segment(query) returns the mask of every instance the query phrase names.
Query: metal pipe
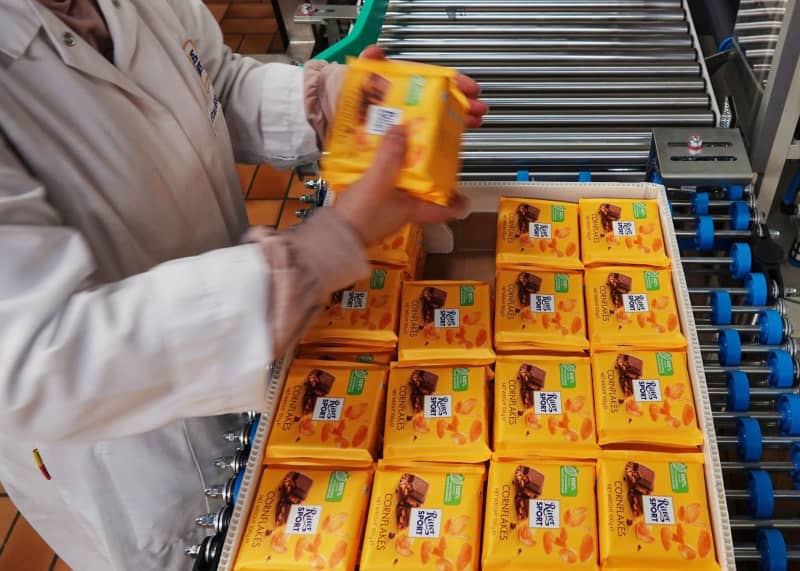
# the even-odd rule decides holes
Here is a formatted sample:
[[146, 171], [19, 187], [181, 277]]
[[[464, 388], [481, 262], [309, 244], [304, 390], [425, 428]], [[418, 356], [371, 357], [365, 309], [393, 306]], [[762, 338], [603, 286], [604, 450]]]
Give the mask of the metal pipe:
[[569, 80], [559, 81], [480, 81], [481, 90], [484, 96], [495, 92], [559, 92], [580, 93], [615, 92], [626, 93], [643, 91], [664, 92], [678, 92], [703, 91], [705, 87], [702, 80], [674, 81], [655, 79], [651, 81], [616, 81], [612, 82], [590, 81], [573, 81]]
[[618, 22], [634, 22], [642, 25], [653, 22], [685, 22], [685, 13], [680, 9], [672, 11], [645, 11], [629, 12], [609, 11], [601, 12], [597, 11], [577, 12], [526, 12], [522, 11], [513, 13], [497, 10], [497, 4], [492, 12], [465, 12], [461, 15], [455, 11], [427, 12], [406, 12], [386, 11], [383, 24], [445, 22], [457, 21], [461, 23], [476, 24], [486, 24], [491, 23], [506, 24], [511, 17], [517, 23], [549, 23], [580, 22], [591, 23], [602, 22], [606, 24]]
[[575, 63], [568, 63], [561, 65], [542, 65], [534, 66], [508, 65], [508, 61], [494, 62], [498, 65], [484, 66], [479, 62], [455, 65], [461, 72], [477, 79], [484, 77], [506, 77], [511, 78], [545, 76], [553, 76], [573, 78], [590, 77], [609, 77], [642, 76], [655, 79], [667, 76], [685, 76], [695, 78], [700, 78], [700, 69], [698, 63], [666, 64], [662, 62], [655, 67], [647, 65], [616, 66], [612, 65], [595, 65], [591, 62]]
[[715, 119], [710, 111], [699, 111], [695, 112], [683, 112], [679, 114], [655, 113], [646, 114], [642, 113], [605, 113], [601, 115], [579, 114], [499, 114], [488, 114], [483, 122], [487, 125], [514, 124], [523, 125], [579, 125], [583, 124], [592, 125], [640, 125], [644, 124], [653, 125], [711, 125]]
[[654, 96], [630, 97], [524, 97], [483, 97], [484, 101], [489, 105], [490, 109], [515, 108], [574, 108], [579, 109], [620, 107], [629, 108], [702, 107], [708, 104], [708, 96], [675, 95], [662, 97]]
[[647, 62], [653, 66], [650, 70], [650, 75], [659, 75], [659, 65], [668, 62], [696, 62], [696, 53], [690, 50], [646, 53], [638, 52], [619, 52], [615, 53], [605, 52], [564, 53], [560, 52], [523, 52], [515, 53], [511, 56], [505, 52], [476, 51], [462, 52], [412, 51], [392, 51], [387, 51], [388, 58], [416, 61], [424, 63], [436, 63], [452, 66], [459, 62], [468, 63], [477, 63], [485, 65], [498, 63], [507, 64], [511, 58], [514, 62], [565, 63], [601, 63], [622, 65], [627, 62]]
[[[479, 31], [480, 37], [504, 35], [560, 35], [569, 37], [586, 35], [595, 36], [608, 35], [625, 36], [629, 35], [634, 36], [647, 34], [674, 35], [686, 35], [688, 31], [688, 24], [677, 22], [642, 24], [635, 23], [619, 25], [573, 25], [519, 24], [514, 22], [503, 25], [495, 24], [482, 26], [477, 31], [474, 24], [385, 24], [380, 32], [382, 37], [402, 36], [407, 37], [419, 35], [435, 38], [445, 35], [462, 35], [475, 36]], [[515, 19], [513, 15], [509, 19]]]
[[415, 49], [452, 50], [483, 49], [516, 51], [530, 49], [557, 50], [573, 49], [602, 50], [614, 49], [653, 50], [668, 48], [677, 50], [691, 47], [691, 39], [685, 35], [671, 38], [652, 37], [648, 38], [639, 38], [633, 37], [614, 39], [583, 38], [579, 39], [530, 38], [436, 37], [432, 38], [420, 37], [382, 38], [377, 41], [378, 45], [388, 50]]
[[453, 0], [390, 0], [387, 7], [391, 10], [407, 10], [416, 11], [434, 8], [444, 9], [459, 8], [474, 10], [494, 10], [502, 8], [515, 12], [521, 10], [538, 10], [549, 8], [560, 10], [573, 9], [642, 9], [677, 8], [681, 6], [680, 0], [542, 0], [507, 0], [501, 3], [490, 0], [461, 0], [454, 6]]

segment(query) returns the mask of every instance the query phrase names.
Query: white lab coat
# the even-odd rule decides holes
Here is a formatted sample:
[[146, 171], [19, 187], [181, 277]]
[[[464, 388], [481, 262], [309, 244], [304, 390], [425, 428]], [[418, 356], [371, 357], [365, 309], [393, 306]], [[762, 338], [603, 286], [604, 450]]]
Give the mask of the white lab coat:
[[[303, 114], [302, 69], [275, 64], [265, 65], [230, 53], [211, 14], [199, 0], [98, 0], [114, 40], [114, 66], [34, 0], [0, 0], [0, 479], [27, 519], [75, 571], [191, 569], [181, 550], [206, 535], [192, 524], [195, 515], [216, 508], [204, 499], [203, 488], [230, 477], [210, 466], [212, 458], [232, 451], [220, 434], [242, 419], [217, 415], [259, 407], [263, 402], [266, 366], [272, 358], [265, 303], [268, 269], [256, 245], [236, 246], [247, 224], [233, 161], [286, 163], [314, 157], [317, 141]], [[37, 446], [53, 480], [44, 480], [32, 458], [32, 449]]]

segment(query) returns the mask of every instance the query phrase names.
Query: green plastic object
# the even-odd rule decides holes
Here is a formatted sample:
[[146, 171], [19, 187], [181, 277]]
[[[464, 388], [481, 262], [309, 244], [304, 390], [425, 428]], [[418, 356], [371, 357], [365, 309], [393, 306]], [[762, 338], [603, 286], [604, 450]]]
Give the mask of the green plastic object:
[[312, 59], [324, 60], [331, 62], [344, 63], [348, 56], [356, 56], [368, 46], [377, 41], [388, 5], [388, 0], [365, 0], [358, 17], [350, 34], [332, 46], [321, 52]]

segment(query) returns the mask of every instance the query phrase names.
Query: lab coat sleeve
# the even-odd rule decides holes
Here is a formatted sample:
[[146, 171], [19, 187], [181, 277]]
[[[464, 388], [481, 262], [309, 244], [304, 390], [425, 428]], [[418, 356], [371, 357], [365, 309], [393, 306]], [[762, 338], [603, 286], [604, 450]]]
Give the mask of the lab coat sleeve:
[[307, 120], [304, 109], [303, 68], [281, 63], [261, 63], [254, 59], [234, 53], [224, 44], [221, 30], [213, 16], [201, 0], [168, 0], [199, 52], [201, 60], [210, 77], [223, 108], [237, 161], [248, 163], [268, 162], [280, 168], [311, 162], [319, 157], [316, 135]]
[[213, 415], [262, 407], [266, 388], [265, 370], [272, 357], [267, 305], [269, 270], [258, 245], [252, 243], [160, 264], [149, 271], [109, 285], [93, 284], [94, 261], [86, 242], [78, 232], [61, 224], [58, 213], [46, 201], [46, 189], [30, 176], [0, 136], [0, 435], [5, 438], [36, 443], [102, 440], [150, 431], [182, 417]]

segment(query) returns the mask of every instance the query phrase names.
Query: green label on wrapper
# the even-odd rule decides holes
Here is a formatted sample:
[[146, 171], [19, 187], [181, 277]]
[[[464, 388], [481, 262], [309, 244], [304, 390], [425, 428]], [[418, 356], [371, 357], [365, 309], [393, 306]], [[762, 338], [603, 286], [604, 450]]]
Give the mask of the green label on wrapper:
[[579, 470], [576, 466], [562, 465], [560, 468], [560, 492], [562, 497], [576, 497], [578, 493], [578, 476]]
[[634, 218], [638, 220], [641, 219], [645, 219], [647, 216], [647, 207], [645, 203], [633, 203], [633, 208]]
[[576, 388], [576, 365], [568, 363], [563, 363], [559, 365], [560, 373], [560, 383], [562, 388]]
[[469, 386], [469, 374], [468, 369], [464, 368], [454, 368], [452, 372], [452, 390], [456, 392], [460, 392], [468, 390]]
[[551, 218], [554, 223], [564, 222], [565, 216], [565, 210], [563, 206], [552, 205], [551, 208]]
[[351, 371], [347, 391], [347, 395], [360, 395], [363, 393], [367, 372], [363, 370], [358, 369]]
[[562, 274], [558, 273], [554, 275], [554, 286], [555, 292], [560, 293], [567, 293], [569, 290], [569, 276], [566, 274]]
[[335, 471], [330, 475], [325, 498], [327, 502], [340, 502], [342, 499], [344, 494], [346, 483], [349, 477], [349, 473], [345, 471]]
[[474, 294], [475, 288], [472, 286], [461, 286], [460, 291], [460, 306], [470, 306], [474, 305]]
[[386, 270], [378, 269], [374, 269], [372, 272], [370, 282], [370, 289], [383, 289], [385, 285], [385, 281], [387, 274]]
[[415, 106], [419, 104], [421, 95], [426, 81], [423, 76], [415, 75], [409, 78], [409, 85], [405, 104], [409, 106]]
[[674, 376], [674, 371], [672, 359], [672, 354], [667, 352], [660, 352], [656, 354], [657, 365], [660, 376]]
[[673, 462], [669, 464], [671, 488], [674, 493], [688, 493], [689, 489], [688, 482], [687, 469], [686, 464], [678, 462]]
[[464, 477], [463, 475], [454, 473], [452, 474], [447, 474], [445, 480], [444, 503], [446, 505], [458, 505], [461, 503]]
[[651, 271], [644, 271], [645, 286], [648, 291], [655, 291], [660, 290], [660, 285], [659, 276], [657, 272]]

